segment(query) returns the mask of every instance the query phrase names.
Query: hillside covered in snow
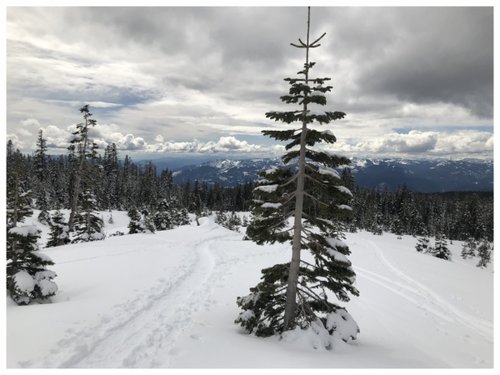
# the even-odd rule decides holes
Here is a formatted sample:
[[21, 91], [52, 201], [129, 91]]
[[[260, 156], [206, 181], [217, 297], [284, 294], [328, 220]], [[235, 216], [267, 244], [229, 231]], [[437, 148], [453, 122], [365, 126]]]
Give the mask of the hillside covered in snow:
[[[57, 273], [58, 292], [49, 303], [20, 306], [7, 300], [7, 366], [30, 368], [62, 367], [77, 368], [275, 368], [291, 367], [304, 368], [324, 367], [373, 368], [403, 367], [420, 368], [493, 367], [493, 269], [491, 264], [485, 269], [476, 268], [477, 259], [464, 260], [460, 257], [461, 241], [449, 245], [453, 260], [445, 261], [415, 251], [416, 239], [407, 235], [399, 238], [389, 233], [378, 236], [366, 232], [348, 233], [345, 242], [349, 245], [360, 296], [344, 304], [360, 326], [358, 340], [348, 343], [338, 341], [331, 350], [325, 350], [310, 332], [289, 332], [280, 340], [276, 338], [263, 339], [245, 333], [233, 322], [239, 313], [235, 298], [248, 294], [248, 288], [258, 282], [262, 268], [290, 260], [289, 245], [258, 246], [250, 241], [244, 241], [242, 233], [230, 231], [216, 224], [213, 217], [200, 219], [200, 227], [194, 223], [154, 234], [139, 234], [108, 237], [119, 231], [127, 233], [128, 216], [123, 212], [113, 211], [113, 224], [108, 223], [108, 212], [102, 213], [108, 236], [106, 240], [42, 249], [56, 264], [50, 268]], [[42, 244], [47, 237], [48, 228], [37, 223], [42, 229]]]
[[[481, 191], [493, 191], [493, 161], [469, 159], [461, 160], [442, 160], [438, 159], [430, 160], [378, 159], [364, 159], [354, 158], [349, 166], [355, 179], [356, 184], [362, 187], [395, 190], [400, 186], [405, 185], [411, 190], [417, 192]], [[272, 159], [214, 160], [194, 165], [189, 165], [178, 168], [172, 167], [169, 160], [159, 160], [156, 164], [159, 170], [168, 169], [174, 169], [174, 182], [181, 183], [198, 180], [212, 184], [218, 183], [227, 186], [233, 186], [254, 181], [258, 178], [258, 173], [273, 166], [280, 166], [283, 162], [278, 158]]]

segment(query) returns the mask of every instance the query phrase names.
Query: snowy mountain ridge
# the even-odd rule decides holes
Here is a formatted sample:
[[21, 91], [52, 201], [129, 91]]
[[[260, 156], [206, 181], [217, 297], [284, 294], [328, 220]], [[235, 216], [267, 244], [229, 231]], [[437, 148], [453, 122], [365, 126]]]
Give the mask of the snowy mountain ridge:
[[[493, 191], [493, 161], [469, 159], [459, 160], [443, 160], [439, 159], [431, 160], [379, 159], [358, 159], [354, 158], [349, 166], [357, 184], [363, 187], [396, 190], [398, 186], [405, 185], [411, 190], [419, 192], [474, 191]], [[271, 159], [251, 159], [233, 160], [229, 159], [215, 160], [179, 168], [174, 171], [174, 180], [180, 183], [197, 180], [213, 184], [217, 183], [228, 186], [234, 186], [248, 182], [257, 180], [258, 173], [271, 167], [283, 165], [280, 158]]]

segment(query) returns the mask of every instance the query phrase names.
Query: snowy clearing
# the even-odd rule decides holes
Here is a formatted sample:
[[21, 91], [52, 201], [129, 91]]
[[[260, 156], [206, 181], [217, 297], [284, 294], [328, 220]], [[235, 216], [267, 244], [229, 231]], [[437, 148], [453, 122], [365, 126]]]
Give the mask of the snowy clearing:
[[[101, 241], [50, 248], [41, 251], [53, 259], [59, 290], [50, 303], [19, 306], [7, 299], [7, 367], [146, 368], [219, 368], [348, 367], [352, 368], [397, 367], [493, 367], [493, 274], [491, 265], [485, 269], [475, 267], [477, 260], [460, 259], [461, 241], [449, 245], [454, 259], [450, 262], [415, 252], [416, 238], [404, 236], [400, 240], [394, 235], [375, 236], [365, 232], [347, 234], [345, 242], [352, 251], [350, 259], [357, 274], [356, 285], [361, 295], [345, 305], [360, 327], [359, 340], [348, 344], [339, 341], [331, 351], [313, 348], [314, 337], [301, 333], [289, 334], [281, 341], [276, 338], [261, 339], [245, 333], [233, 323], [239, 312], [235, 298], [248, 294], [248, 288], [258, 283], [261, 268], [290, 260], [289, 245], [258, 246], [250, 241], [242, 241], [242, 233], [232, 232], [215, 224], [212, 218], [202, 218], [200, 227], [194, 224], [162, 232], [111, 237]], [[107, 233], [125, 232], [128, 219], [125, 213], [113, 211], [113, 224], [107, 224]], [[46, 238], [47, 228], [40, 225], [42, 236]], [[108, 213], [102, 213], [106, 223]]]

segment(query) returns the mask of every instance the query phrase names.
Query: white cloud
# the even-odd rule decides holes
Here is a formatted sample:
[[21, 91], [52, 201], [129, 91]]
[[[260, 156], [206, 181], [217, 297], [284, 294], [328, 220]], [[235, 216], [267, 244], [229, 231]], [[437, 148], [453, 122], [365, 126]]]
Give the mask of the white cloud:
[[176, 142], [164, 141], [162, 136], [156, 138], [159, 142], [148, 147], [148, 151], [153, 152], [179, 152], [202, 153], [255, 153], [267, 151], [262, 146], [248, 143], [247, 141], [242, 141], [232, 136], [221, 137], [216, 141], [201, 142], [194, 140], [191, 142]]
[[68, 147], [71, 134], [71, 131], [75, 131], [75, 127], [73, 126], [68, 127], [66, 130], [61, 129], [58, 127], [53, 125], [49, 125], [43, 129], [42, 127], [43, 132], [43, 136], [47, 141], [47, 147], [52, 148], [57, 148], [64, 149]]
[[438, 133], [434, 132], [422, 132], [413, 130], [406, 134], [391, 133], [384, 136], [363, 142], [358, 145], [359, 148], [370, 152], [381, 153], [397, 152], [406, 153], [421, 153], [430, 151], [435, 147], [438, 137]]
[[458, 158], [467, 157], [492, 159], [493, 153], [493, 134], [488, 132], [468, 131], [462, 131], [453, 133], [430, 131], [422, 131], [412, 130], [406, 134], [401, 134], [393, 132], [366, 140], [360, 141], [355, 139], [341, 140], [328, 149], [333, 152], [350, 156], [367, 157], [404, 157], [413, 158], [436, 157], [454, 157]]
[[448, 134], [440, 137], [433, 152], [440, 154], [454, 153], [470, 155], [471, 156], [484, 154], [486, 153], [492, 155], [493, 151], [494, 138], [492, 133], [484, 132], [464, 131], [452, 134]]
[[80, 101], [70, 100], [63, 100], [47, 99], [46, 101], [50, 103], [65, 104], [80, 108], [81, 107], [85, 104], [88, 104], [90, 107], [95, 108], [115, 108], [123, 106], [121, 105], [123, 104], [107, 102], [99, 101], [87, 101], [84, 103]]

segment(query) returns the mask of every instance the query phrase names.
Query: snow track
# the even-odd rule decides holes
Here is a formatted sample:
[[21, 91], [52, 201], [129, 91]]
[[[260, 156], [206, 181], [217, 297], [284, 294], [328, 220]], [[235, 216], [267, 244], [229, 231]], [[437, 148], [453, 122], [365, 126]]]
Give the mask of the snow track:
[[434, 316], [436, 319], [450, 323], [457, 323], [480, 335], [483, 339], [490, 343], [493, 343], [493, 326], [491, 322], [463, 311], [450, 303], [445, 299], [425, 285], [406, 274], [388, 260], [380, 248], [371, 240], [367, 243], [374, 252], [380, 264], [384, 266], [384, 274], [374, 272], [362, 267], [354, 266], [356, 273], [360, 276], [390, 291], [416, 306], [418, 308], [424, 310]]
[[445, 320], [456, 321], [463, 325], [480, 334], [488, 342], [493, 343], [492, 333], [493, 329], [492, 323], [483, 319], [479, 318], [459, 309], [447, 301], [422, 283], [409, 276], [389, 262], [379, 247], [374, 242], [370, 241], [369, 244], [375, 251], [380, 260], [392, 273], [395, 276], [415, 289], [419, 298], [425, 302], [421, 304], [421, 307], [439, 316]]
[[213, 242], [228, 236], [211, 235], [211, 229], [204, 231], [202, 240], [198, 238], [174, 245], [182, 248], [186, 253], [184, 260], [174, 274], [166, 275], [166, 279], [159, 279], [156, 285], [138, 295], [134, 298], [116, 306], [102, 318], [97, 325], [84, 328], [60, 341], [57, 347], [51, 351], [53, 355], [40, 363], [29, 363], [29, 367], [96, 368], [118, 368], [125, 367], [132, 368], [169, 367], [170, 354], [174, 351], [176, 339], [192, 325], [191, 315], [207, 303], [213, 285], [215, 258], [210, 249]]
[[199, 226], [192, 225], [155, 233], [121, 236], [91, 243], [64, 246], [43, 250], [55, 260], [54, 270], [60, 290], [51, 303], [17, 307], [13, 302], [7, 304], [7, 367], [47, 368], [206, 368], [363, 367], [370, 368], [383, 367], [491, 367], [493, 363], [493, 277], [490, 269], [480, 270], [459, 258], [461, 244], [452, 244], [453, 261], [449, 262], [414, 252], [414, 238], [388, 235], [377, 236], [364, 232], [348, 234], [345, 239], [352, 252], [350, 257], [356, 274], [360, 296], [344, 304], [362, 329], [358, 340], [352, 344], [339, 343], [333, 351], [312, 350], [308, 336], [297, 336], [297, 342], [280, 341], [276, 338], [261, 339], [245, 333], [233, 322], [239, 312], [235, 298], [247, 294], [260, 278], [262, 268], [289, 261], [290, 249], [288, 244], [258, 246], [250, 241], [242, 241], [243, 234], [229, 231], [215, 224], [212, 218], [204, 218]]

